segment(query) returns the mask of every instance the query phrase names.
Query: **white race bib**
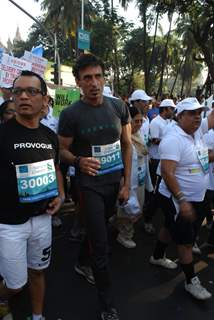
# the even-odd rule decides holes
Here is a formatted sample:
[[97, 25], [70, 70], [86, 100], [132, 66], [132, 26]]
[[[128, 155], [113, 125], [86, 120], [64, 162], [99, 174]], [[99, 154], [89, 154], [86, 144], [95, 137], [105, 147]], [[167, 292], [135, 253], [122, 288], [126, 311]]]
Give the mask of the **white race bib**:
[[101, 162], [100, 163], [101, 167], [98, 172], [98, 175], [102, 175], [108, 173], [120, 170], [123, 168], [122, 158], [121, 153], [121, 149], [120, 142], [119, 140], [115, 142], [116, 143], [105, 145], [100, 145], [92, 146], [92, 156]]
[[198, 148], [196, 149], [198, 160], [199, 160], [201, 165], [204, 172], [204, 173], [208, 173], [209, 169], [209, 163], [208, 148], [204, 146], [200, 148]]
[[16, 165], [16, 171], [17, 181], [19, 200], [22, 203], [31, 203], [45, 199], [51, 198], [52, 197], [56, 197], [58, 194], [58, 190], [56, 176], [55, 167], [53, 159], [48, 160], [27, 164]]

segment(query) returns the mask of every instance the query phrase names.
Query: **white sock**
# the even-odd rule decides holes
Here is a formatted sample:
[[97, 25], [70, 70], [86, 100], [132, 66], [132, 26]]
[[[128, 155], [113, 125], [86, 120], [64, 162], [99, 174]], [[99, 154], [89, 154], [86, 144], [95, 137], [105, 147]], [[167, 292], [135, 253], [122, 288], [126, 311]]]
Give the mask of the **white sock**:
[[42, 320], [42, 315], [41, 314], [37, 315], [33, 314], [32, 316], [32, 320]]

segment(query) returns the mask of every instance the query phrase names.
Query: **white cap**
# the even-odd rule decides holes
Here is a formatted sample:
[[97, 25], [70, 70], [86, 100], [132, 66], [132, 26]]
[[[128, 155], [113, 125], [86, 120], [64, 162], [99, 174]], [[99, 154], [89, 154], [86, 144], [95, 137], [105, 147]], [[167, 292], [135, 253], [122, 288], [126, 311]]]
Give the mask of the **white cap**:
[[196, 110], [202, 108], [203, 108], [195, 97], [189, 97], [187, 98], [186, 98], [179, 102], [176, 107], [177, 113], [177, 115], [184, 111]]
[[103, 95], [109, 97], [113, 97], [112, 91], [111, 90], [109, 86], [104, 86], [103, 91]]
[[130, 98], [130, 101], [142, 100], [146, 101], [153, 100], [153, 98], [147, 95], [145, 91], [140, 89], [136, 90], [132, 93], [132, 94]]
[[176, 108], [176, 107], [172, 99], [166, 99], [162, 100], [159, 106], [160, 107], [171, 107]]

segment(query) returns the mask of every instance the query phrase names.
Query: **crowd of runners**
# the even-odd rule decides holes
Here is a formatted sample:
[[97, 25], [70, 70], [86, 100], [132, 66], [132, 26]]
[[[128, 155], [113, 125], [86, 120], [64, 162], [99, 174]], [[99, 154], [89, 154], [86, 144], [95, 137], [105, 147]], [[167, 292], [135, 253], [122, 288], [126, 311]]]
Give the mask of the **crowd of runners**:
[[[81, 90], [80, 100], [65, 108], [57, 121], [52, 114], [54, 103], [48, 94], [46, 83], [40, 76], [30, 71], [23, 71], [15, 80], [11, 89], [2, 89], [4, 99], [0, 107], [0, 180], [1, 190], [0, 213], [0, 310], [28, 284], [31, 298], [32, 310], [31, 320], [44, 320], [43, 309], [45, 294], [45, 283], [44, 270], [49, 266], [51, 255], [52, 226], [58, 226], [62, 223], [57, 213], [68, 195], [66, 183], [69, 175], [72, 200], [75, 202], [76, 209], [75, 222], [71, 231], [75, 237], [81, 236], [80, 252], [75, 267], [75, 271], [96, 287], [98, 299], [98, 320], [116, 320], [120, 319], [112, 289], [112, 282], [109, 269], [109, 256], [107, 227], [110, 223], [118, 230], [117, 241], [127, 249], [134, 249], [137, 244], [134, 240], [135, 224], [142, 218], [145, 231], [150, 234], [156, 234], [153, 221], [158, 208], [164, 214], [164, 223], [157, 237], [157, 241], [148, 263], [170, 269], [176, 269], [178, 264], [165, 256], [167, 245], [172, 241], [176, 244], [178, 260], [185, 276], [184, 288], [190, 295], [199, 300], [209, 299], [213, 295], [201, 283], [194, 269], [193, 253], [201, 253], [197, 243], [202, 223], [206, 221], [209, 232], [207, 244], [214, 247], [214, 228], [212, 212], [214, 196], [214, 109], [207, 110], [194, 96], [176, 100], [166, 96], [159, 101], [141, 89], [135, 90], [127, 101], [114, 97], [108, 87], [105, 87], [105, 67], [102, 61], [92, 54], [82, 54], [75, 63], [73, 70], [77, 85]], [[7, 319], [13, 319], [9, 314]]]

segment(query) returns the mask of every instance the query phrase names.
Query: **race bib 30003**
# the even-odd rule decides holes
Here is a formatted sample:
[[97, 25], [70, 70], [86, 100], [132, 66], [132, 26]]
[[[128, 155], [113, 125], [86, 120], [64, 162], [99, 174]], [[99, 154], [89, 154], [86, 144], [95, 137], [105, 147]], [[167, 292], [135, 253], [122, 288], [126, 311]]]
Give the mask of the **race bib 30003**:
[[102, 145], [92, 146], [92, 156], [99, 160], [101, 166], [98, 172], [98, 175], [101, 175], [112, 172], [117, 171], [123, 168], [122, 158], [121, 154], [121, 150], [120, 141], [116, 141], [115, 143], [106, 145]]
[[16, 165], [16, 171], [17, 181], [19, 200], [22, 203], [31, 203], [45, 199], [57, 196], [58, 192], [56, 176], [55, 167], [53, 159], [28, 164]]

